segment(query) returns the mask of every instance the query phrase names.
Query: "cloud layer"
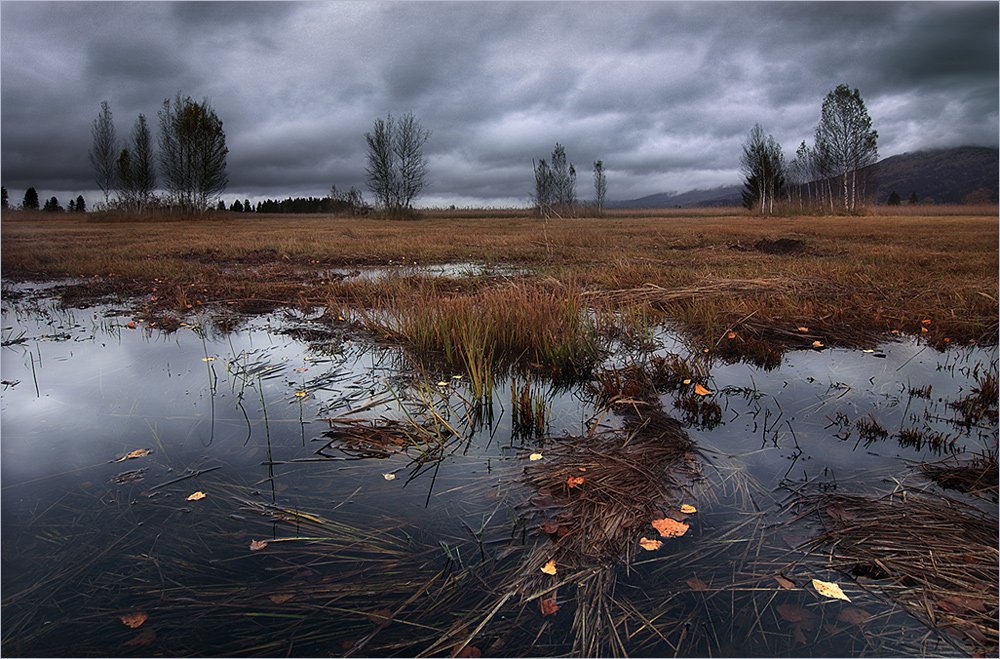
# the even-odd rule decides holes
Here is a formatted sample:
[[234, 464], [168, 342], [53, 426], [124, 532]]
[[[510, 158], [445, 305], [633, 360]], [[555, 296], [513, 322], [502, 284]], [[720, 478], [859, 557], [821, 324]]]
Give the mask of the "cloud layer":
[[43, 197], [97, 196], [88, 157], [91, 125], [105, 99], [111, 104], [119, 135], [127, 135], [140, 112], [153, 124], [163, 100], [178, 93], [208, 99], [224, 123], [229, 150], [227, 199], [324, 195], [331, 186], [364, 188], [364, 135], [376, 117], [413, 112], [433, 134], [426, 146], [431, 184], [421, 201], [428, 205], [524, 205], [532, 184], [531, 160], [548, 156], [559, 141], [580, 173], [579, 196], [589, 198], [591, 163], [604, 160], [612, 200], [738, 183], [739, 150], [755, 121], [779, 141], [790, 159], [801, 140], [811, 141], [824, 95], [842, 82], [860, 90], [878, 131], [881, 157], [927, 148], [966, 145], [998, 146], [998, 6], [995, 2], [653, 3], [223, 2], [84, 3], [6, 2], [0, 6], [0, 111], [3, 183], [16, 204], [26, 187], [35, 186]]

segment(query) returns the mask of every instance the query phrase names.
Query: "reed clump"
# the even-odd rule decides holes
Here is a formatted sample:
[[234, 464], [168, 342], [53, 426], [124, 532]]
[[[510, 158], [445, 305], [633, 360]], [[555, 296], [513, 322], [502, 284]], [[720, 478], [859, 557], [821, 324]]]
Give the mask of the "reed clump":
[[865, 587], [877, 589], [949, 642], [963, 641], [984, 656], [996, 656], [998, 642], [998, 572], [997, 539], [1000, 528], [995, 517], [948, 498], [925, 496], [903, 491], [882, 497], [836, 494], [807, 494], [800, 499], [805, 511], [820, 523], [823, 530], [810, 541], [809, 548], [827, 551], [829, 566], [843, 573], [871, 579]]

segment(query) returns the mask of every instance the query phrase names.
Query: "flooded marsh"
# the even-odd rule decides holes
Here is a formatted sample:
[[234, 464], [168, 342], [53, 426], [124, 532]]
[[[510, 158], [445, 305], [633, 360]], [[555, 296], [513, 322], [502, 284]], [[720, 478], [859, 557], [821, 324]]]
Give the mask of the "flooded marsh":
[[[67, 308], [37, 284], [4, 285], [2, 340], [3, 653], [12, 656], [557, 656], [962, 656], [996, 650], [997, 548], [974, 533], [996, 529], [997, 348], [971, 343], [942, 349], [902, 336], [852, 349], [806, 344], [766, 366], [730, 359], [663, 322], [615, 323], [581, 303], [573, 312], [587, 339], [553, 362], [514, 332], [463, 336], [467, 322], [435, 335], [420, 333], [448, 318], [522, 322], [465, 309], [460, 295], [409, 318], [373, 309], [281, 309], [246, 318], [209, 311], [186, 316], [168, 331], [137, 319], [130, 298]], [[921, 519], [924, 539], [940, 528], [971, 529], [968, 542], [940, 541], [933, 548], [952, 561], [936, 574], [887, 545], [874, 550], [846, 531], [864, 524], [870, 537], [887, 518], [901, 530], [900, 516]], [[817, 582], [838, 585], [849, 601], [825, 596]], [[917, 608], [916, 582], [929, 594]]]

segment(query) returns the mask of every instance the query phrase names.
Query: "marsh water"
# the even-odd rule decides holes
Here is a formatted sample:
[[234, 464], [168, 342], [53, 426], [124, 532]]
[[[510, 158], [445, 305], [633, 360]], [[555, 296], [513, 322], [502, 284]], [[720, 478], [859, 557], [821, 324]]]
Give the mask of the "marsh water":
[[[206, 315], [168, 333], [135, 321], [122, 303], [67, 310], [25, 285], [5, 289], [2, 327], [2, 542], [3, 654], [7, 656], [340, 656], [448, 654], [453, 648], [434, 644], [457, 629], [485, 656], [558, 656], [572, 651], [574, 592], [559, 591], [560, 611], [543, 616], [536, 604], [498, 598], [524, 547], [538, 541], [538, 531], [524, 521], [533, 493], [521, 480], [530, 459], [562, 439], [621, 422], [613, 412], [602, 412], [586, 382], [566, 383], [532, 377], [530, 389], [549, 409], [540, 437], [513, 424], [511, 388], [526, 382], [514, 375], [496, 382], [490, 405], [470, 416], [471, 384], [461, 373], [418, 370], [404, 351], [298, 312], [282, 311], [222, 328]], [[920, 463], [980, 451], [994, 443], [997, 429], [964, 423], [951, 405], [975, 388], [977, 375], [997, 368], [997, 348], [966, 345], [940, 352], [911, 338], [858, 350], [824, 349], [789, 352], [776, 369], [707, 361], [702, 385], [712, 393], [693, 399], [688, 390], [662, 393], [663, 410], [680, 420], [705, 457], [690, 532], [618, 569], [614, 600], [622, 619], [613, 627], [631, 653], [640, 656], [813, 656], [962, 655], [961, 646], [940, 638], [882, 597], [796, 551], [810, 529], [789, 525], [788, 496], [804, 487], [854, 493], [889, 492], [896, 488], [937, 489], [913, 468]], [[447, 444], [372, 448], [337, 444], [326, 437], [332, 419], [353, 416], [370, 420], [448, 421], [456, 432]], [[837, 582], [870, 616], [863, 625], [837, 618], [845, 603], [774, 582], [778, 574]], [[680, 336], [660, 327], [652, 336], [654, 353], [704, 361]], [[778, 609], [788, 603], [819, 616], [821, 624], [803, 628]], [[624, 364], [639, 358], [622, 348], [607, 363]]]

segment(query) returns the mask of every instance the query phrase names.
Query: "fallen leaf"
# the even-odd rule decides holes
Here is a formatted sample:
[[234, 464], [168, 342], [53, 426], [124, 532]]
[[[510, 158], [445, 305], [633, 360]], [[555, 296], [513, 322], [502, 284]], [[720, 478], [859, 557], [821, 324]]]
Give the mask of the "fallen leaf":
[[804, 645], [808, 642], [803, 631], [801, 625], [796, 625], [793, 630], [793, 641], [795, 645]]
[[281, 604], [293, 598], [295, 596], [292, 594], [286, 593], [284, 594], [278, 594], [270, 595], [269, 599], [276, 604]]
[[859, 626], [863, 625], [871, 616], [868, 612], [857, 607], [846, 607], [838, 613], [837, 619], [840, 621]]
[[704, 591], [708, 589], [707, 585], [697, 577], [692, 577], [686, 580], [686, 582], [693, 591]]
[[555, 559], [552, 559], [544, 565], [541, 569], [542, 572], [551, 575], [555, 575], [557, 571]]
[[132, 639], [122, 644], [125, 646], [132, 646], [147, 645], [151, 643], [155, 640], [156, 636], [155, 630], [151, 627], [147, 627]]
[[658, 549], [662, 546], [662, 542], [658, 540], [654, 539], [647, 539], [646, 537], [642, 537], [639, 543], [642, 548], [648, 551], [653, 551]]
[[[467, 659], [477, 659], [482, 657], [482, 653], [476, 646], [466, 645], [459, 650], [454, 656], [458, 658]], [[458, 648], [457, 644], [453, 650], [453, 651]]]
[[131, 628], [137, 628], [143, 624], [147, 619], [147, 613], [140, 611], [135, 611], [118, 616], [124, 624]]
[[450, 385], [449, 384], [449, 382], [445, 381], [440, 381], [436, 384], [439, 386], [443, 386], [442, 387]]
[[135, 322], [131, 321], [126, 324], [126, 326], [127, 328], [134, 329], [136, 326]]
[[872, 349], [864, 349], [862, 352], [868, 354], [876, 352]]
[[252, 540], [250, 544], [250, 551], [258, 551], [264, 549], [267, 545], [269, 541], [262, 541]]
[[797, 330], [803, 332], [808, 332], [810, 328], [802, 326], [801, 327], [797, 327]]
[[786, 603], [784, 604], [780, 604], [775, 607], [781, 618], [788, 622], [795, 623], [801, 622], [804, 619], [801, 611], [796, 605]]
[[307, 396], [307, 392], [303, 391], [298, 391], [293, 394], [297, 397], [303, 397]]
[[391, 473], [386, 473], [382, 475], [386, 481], [391, 481], [395, 479], [396, 478], [395, 474]]
[[794, 582], [786, 577], [782, 575], [775, 575], [774, 578], [782, 588], [789, 589], [793, 589], [796, 587]]
[[548, 520], [542, 523], [541, 527], [544, 532], [550, 534], [557, 534], [561, 527], [557, 521], [552, 520]]
[[391, 622], [391, 610], [387, 608], [380, 608], [365, 614], [368, 620], [380, 626], [384, 626]]
[[559, 607], [554, 597], [550, 597], [546, 598], [539, 599], [539, 607], [542, 615], [545, 616], [553, 615], [558, 611]]
[[736, 333], [732, 331], [730, 331], [729, 333], [728, 331], [727, 337], [728, 339], [732, 339], [736, 338]]
[[680, 508], [680, 512], [687, 514], [693, 514], [697, 512], [696, 508], [694, 506], [687, 504], [683, 504]]
[[569, 490], [571, 489], [582, 485], [586, 477], [580, 476], [578, 477], [569, 477], [567, 482]]
[[200, 491], [196, 491], [196, 492], [190, 495], [186, 500], [191, 501], [195, 501], [203, 499], [207, 496], [204, 492]]
[[688, 385], [691, 383], [691, 379], [685, 379], [682, 381], [684, 385]]
[[661, 518], [663, 519], [652, 520], [652, 524], [657, 530], [663, 538], [678, 537], [685, 534], [689, 527], [688, 523], [679, 522], [668, 517]]
[[541, 453], [532, 453], [528, 456], [530, 461], [534, 461], [541, 460], [543, 456]]
[[138, 449], [133, 451], [114, 461], [115, 462], [121, 462], [130, 459], [147, 456], [151, 453], [151, 449], [145, 448], [147, 449]]
[[696, 384], [694, 389], [694, 393], [698, 395], [704, 396], [713, 393], [713, 392], [709, 390], [700, 384]]
[[927, 325], [931, 324], [932, 321], [929, 319], [924, 319], [926, 320], [921, 320], [922, 324]]
[[308, 370], [308, 368], [306, 367], [300, 367], [302, 368], [298, 368], [294, 369], [294, 371], [299, 372], [303, 372]]
[[812, 584], [817, 591], [822, 595], [829, 598], [851, 601], [848, 596], [844, 594], [839, 585], [835, 583], [821, 581], [816, 579], [812, 579]]
[[812, 346], [817, 347], [823, 347], [824, 344], [820, 341], [819, 340], [815, 340], [814, 342], [813, 340]]
[[206, 358], [202, 358], [202, 361], [206, 362], [215, 361], [216, 358], [214, 357], [204, 357]]

